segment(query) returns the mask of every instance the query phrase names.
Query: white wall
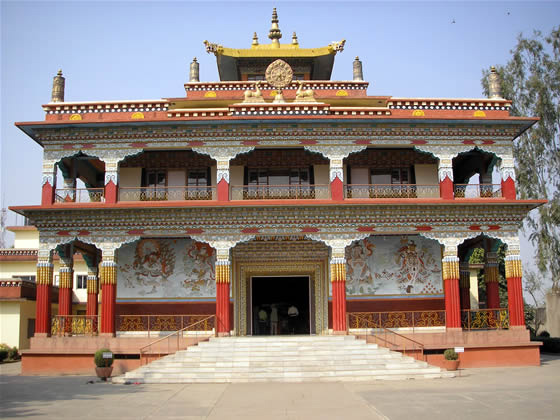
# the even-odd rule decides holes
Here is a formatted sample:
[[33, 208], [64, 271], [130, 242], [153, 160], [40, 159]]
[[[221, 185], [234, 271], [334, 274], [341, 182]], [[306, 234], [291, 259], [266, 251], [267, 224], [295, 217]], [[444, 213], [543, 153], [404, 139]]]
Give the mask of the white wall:
[[11, 347], [15, 346], [20, 347], [20, 302], [4, 301], [0, 301], [0, 343], [4, 343]]

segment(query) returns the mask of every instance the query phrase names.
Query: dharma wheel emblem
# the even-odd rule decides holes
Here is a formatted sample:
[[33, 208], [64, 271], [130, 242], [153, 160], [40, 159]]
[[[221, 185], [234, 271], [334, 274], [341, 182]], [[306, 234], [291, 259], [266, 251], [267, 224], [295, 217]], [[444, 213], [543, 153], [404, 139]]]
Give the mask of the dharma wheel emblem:
[[265, 75], [266, 81], [272, 86], [279, 89], [283, 88], [287, 86], [292, 82], [293, 74], [292, 69], [289, 64], [282, 60], [278, 59], [269, 65], [266, 70]]

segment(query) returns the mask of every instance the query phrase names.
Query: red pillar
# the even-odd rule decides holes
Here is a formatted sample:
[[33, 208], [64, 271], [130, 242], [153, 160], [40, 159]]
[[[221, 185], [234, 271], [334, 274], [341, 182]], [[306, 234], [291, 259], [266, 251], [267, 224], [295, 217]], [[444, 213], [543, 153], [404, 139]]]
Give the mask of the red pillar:
[[97, 270], [92, 269], [88, 267], [87, 291], [86, 317], [91, 324], [92, 328], [92, 331], [97, 331], [98, 327], [98, 285]]
[[229, 306], [230, 296], [230, 264], [229, 260], [222, 260], [216, 260], [216, 331], [218, 335], [229, 335], [231, 329], [230, 318], [230, 310]]
[[440, 181], [440, 197], [443, 199], [450, 199], [450, 200], [454, 199], [454, 188], [453, 181], [447, 176], [446, 175], [444, 179]]
[[105, 186], [105, 202], [108, 204], [113, 204], [117, 203], [118, 199], [118, 187], [113, 180], [109, 180], [109, 181]]
[[218, 182], [217, 187], [217, 200], [220, 201], [229, 201], [229, 184], [224, 177]]
[[48, 181], [43, 184], [42, 188], [41, 205], [44, 206], [49, 206], [53, 204], [54, 202], [55, 193], [55, 189], [53, 185]]
[[486, 263], [484, 269], [487, 297], [487, 309], [496, 309], [500, 308], [499, 287], [499, 278], [497, 258], [497, 254], [494, 252], [486, 252]]
[[520, 256], [518, 255], [508, 255], [505, 262], [506, 268], [506, 275], [508, 291], [508, 302], [510, 326], [525, 326], [523, 297], [522, 290], [522, 272]]
[[446, 321], [446, 328], [461, 328], [460, 298], [459, 289], [459, 261], [457, 257], [447, 256], [443, 260], [443, 269], [444, 289], [445, 299]]
[[460, 292], [460, 304], [461, 310], [470, 310], [470, 273], [468, 267], [468, 263], [460, 263], [460, 278], [459, 282]]
[[502, 196], [507, 199], [510, 200], [515, 200], [516, 198], [516, 189], [514, 180], [513, 180], [509, 175], [505, 181], [502, 178], [501, 184], [502, 192]]
[[344, 200], [344, 193], [343, 182], [338, 176], [336, 177], [335, 177], [330, 186], [331, 190], [331, 199], [334, 201], [340, 201]]
[[116, 296], [116, 285], [117, 277], [116, 262], [111, 260], [107, 261], [103, 261], [101, 265], [101, 285], [102, 289], [101, 312], [101, 325], [100, 332], [103, 334], [108, 334], [115, 335], [115, 318]]
[[333, 327], [333, 332], [336, 334], [346, 334], [347, 330], [346, 319], [346, 262], [344, 258], [337, 257], [339, 258], [332, 258], [330, 264], [332, 291], [332, 305]]
[[36, 291], [36, 312], [35, 335], [50, 335], [51, 331], [51, 288], [53, 276], [52, 251], [45, 252], [40, 250], [39, 251], [36, 282], [37, 286]]

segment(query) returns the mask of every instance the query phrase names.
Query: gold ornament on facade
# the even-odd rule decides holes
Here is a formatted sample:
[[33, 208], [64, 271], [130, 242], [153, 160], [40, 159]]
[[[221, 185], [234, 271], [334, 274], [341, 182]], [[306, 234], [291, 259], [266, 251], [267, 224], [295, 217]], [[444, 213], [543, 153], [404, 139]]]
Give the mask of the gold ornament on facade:
[[100, 270], [101, 284], [116, 284], [117, 273], [117, 269], [116, 265], [104, 265], [102, 264], [100, 268], [102, 268]]
[[37, 278], [36, 282], [37, 284], [46, 285], [52, 285], [53, 273], [54, 268], [52, 264], [41, 264], [43, 265], [38, 265], [37, 270]]
[[518, 259], [510, 259], [506, 258], [505, 264], [506, 278], [521, 278], [522, 276], [522, 269], [521, 260], [517, 258]]
[[73, 271], [60, 271], [59, 274], [59, 288], [72, 288], [73, 284]]
[[297, 81], [298, 85], [299, 85], [297, 90], [296, 93], [295, 101], [298, 102], [315, 102], [314, 93], [315, 92], [311, 89], [304, 89], [305, 82], [301, 81]]
[[331, 262], [331, 282], [345, 282], [346, 280], [346, 265], [343, 263], [336, 263], [332, 264]]
[[265, 72], [265, 78], [268, 83], [272, 86], [279, 89], [283, 88], [287, 86], [292, 82], [293, 76], [293, 71], [289, 64], [281, 59], [277, 59], [268, 66]]
[[457, 261], [443, 261], [442, 265], [443, 271], [443, 278], [444, 280], [453, 279], [459, 279], [459, 262]]
[[244, 93], [244, 99], [243, 103], [264, 103], [265, 101], [263, 97], [262, 93], [260, 89], [260, 81], [256, 81], [255, 84], [255, 91], [247, 90]]
[[230, 265], [228, 264], [217, 264], [216, 267], [216, 283], [229, 283], [230, 281]]

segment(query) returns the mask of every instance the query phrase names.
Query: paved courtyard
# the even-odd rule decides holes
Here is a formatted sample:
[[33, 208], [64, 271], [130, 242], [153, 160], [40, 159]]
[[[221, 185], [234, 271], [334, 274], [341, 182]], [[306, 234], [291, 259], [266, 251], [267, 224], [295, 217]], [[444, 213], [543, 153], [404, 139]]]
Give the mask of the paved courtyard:
[[98, 382], [94, 377], [80, 376], [48, 377], [31, 377], [19, 376], [19, 364], [0, 365], [0, 416], [3, 420], [19, 418], [39, 418], [162, 419], [345, 419], [435, 420], [440, 419], [560, 419], [560, 356], [543, 355], [541, 367], [475, 369], [462, 370], [459, 378], [431, 380], [385, 381], [361, 383], [249, 384], [147, 385], [119, 385]]

